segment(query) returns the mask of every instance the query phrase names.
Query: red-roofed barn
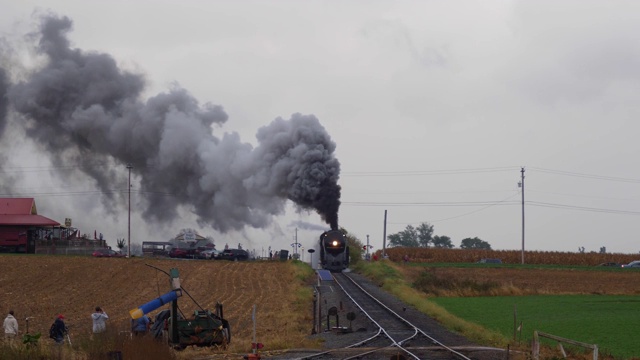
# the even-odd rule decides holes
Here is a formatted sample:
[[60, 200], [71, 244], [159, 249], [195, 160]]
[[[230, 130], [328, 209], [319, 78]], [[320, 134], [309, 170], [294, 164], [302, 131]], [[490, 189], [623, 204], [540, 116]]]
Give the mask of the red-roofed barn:
[[56, 226], [60, 225], [58, 222], [37, 214], [36, 204], [34, 198], [0, 198], [0, 251], [7, 252], [19, 252], [34, 253], [36, 246], [36, 232], [45, 229], [51, 229]]

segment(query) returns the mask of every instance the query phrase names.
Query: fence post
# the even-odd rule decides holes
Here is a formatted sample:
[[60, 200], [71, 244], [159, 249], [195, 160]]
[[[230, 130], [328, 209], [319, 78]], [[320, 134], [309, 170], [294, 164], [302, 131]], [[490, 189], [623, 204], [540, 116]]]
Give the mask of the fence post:
[[538, 332], [534, 330], [534, 334], [532, 348], [532, 358], [535, 360], [539, 360], [539, 341]]
[[597, 344], [589, 344], [572, 340], [549, 334], [541, 332], [536, 331], [534, 331], [534, 336], [532, 354], [534, 360], [538, 360], [539, 356], [539, 337], [544, 337], [559, 342], [560, 348], [564, 355], [564, 350], [562, 347], [561, 343], [567, 343], [573, 345], [587, 348], [592, 349], [593, 353], [593, 360], [598, 360], [598, 348]]

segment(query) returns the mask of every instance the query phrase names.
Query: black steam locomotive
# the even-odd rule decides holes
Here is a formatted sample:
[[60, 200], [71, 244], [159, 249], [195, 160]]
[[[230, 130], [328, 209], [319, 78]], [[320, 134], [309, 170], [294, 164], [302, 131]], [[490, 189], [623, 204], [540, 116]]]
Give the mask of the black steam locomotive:
[[349, 249], [346, 238], [342, 231], [338, 230], [330, 230], [320, 234], [320, 259], [322, 268], [334, 272], [341, 272], [349, 266]]

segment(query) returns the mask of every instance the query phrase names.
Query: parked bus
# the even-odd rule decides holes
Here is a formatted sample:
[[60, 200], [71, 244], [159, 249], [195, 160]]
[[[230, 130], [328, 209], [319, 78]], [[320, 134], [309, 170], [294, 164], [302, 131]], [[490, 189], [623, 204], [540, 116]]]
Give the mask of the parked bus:
[[143, 256], [150, 257], [164, 257], [168, 256], [169, 252], [169, 248], [172, 244], [169, 242], [162, 242], [144, 241], [142, 245]]

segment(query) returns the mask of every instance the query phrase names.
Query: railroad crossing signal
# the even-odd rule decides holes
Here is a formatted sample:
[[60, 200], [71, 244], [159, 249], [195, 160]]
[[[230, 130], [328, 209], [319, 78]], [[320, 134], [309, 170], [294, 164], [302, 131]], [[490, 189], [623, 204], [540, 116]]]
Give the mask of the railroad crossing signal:
[[374, 247], [370, 245], [364, 245], [363, 248], [363, 250], [367, 250], [368, 247], [370, 249]]
[[291, 246], [295, 248], [297, 244], [297, 247], [301, 247], [303, 245], [300, 243], [292, 243]]

